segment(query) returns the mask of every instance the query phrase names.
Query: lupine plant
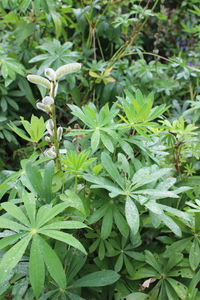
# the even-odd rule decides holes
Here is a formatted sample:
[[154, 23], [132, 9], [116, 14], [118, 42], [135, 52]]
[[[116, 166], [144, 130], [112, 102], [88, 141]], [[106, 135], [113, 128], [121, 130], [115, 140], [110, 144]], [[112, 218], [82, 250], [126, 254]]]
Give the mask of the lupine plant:
[[[195, 203], [187, 201], [187, 197], [192, 198], [190, 181], [182, 183], [176, 175], [181, 173], [181, 164], [178, 170], [173, 159], [166, 165], [166, 158], [171, 156], [171, 150], [177, 141], [183, 141], [186, 150], [189, 143], [186, 132], [195, 138], [197, 127], [191, 124], [184, 127], [184, 119], [171, 123], [162, 119], [167, 105], [153, 106], [154, 98], [153, 93], [146, 95], [139, 90], [134, 91], [128, 90], [109, 108], [108, 103], [99, 109], [91, 102], [81, 108], [74, 104], [69, 104], [75, 124], [74, 129], [58, 125], [57, 112], [57, 95], [59, 80], [70, 74], [81, 70], [81, 63], [71, 63], [60, 67], [55, 71], [49, 68], [44, 71], [45, 77], [38, 75], [28, 75], [27, 79], [32, 83], [45, 88], [46, 93], [42, 99], [36, 103], [36, 107], [44, 113], [44, 118], [32, 115], [30, 122], [21, 117], [21, 124], [24, 130], [11, 123], [10, 128], [23, 139], [33, 145], [33, 152], [30, 158], [21, 161], [21, 170], [10, 175], [1, 185], [1, 197], [9, 197], [1, 206], [0, 226], [2, 230], [0, 244], [2, 257], [0, 261], [0, 290], [15, 295], [15, 288], [20, 282], [27, 285], [23, 293], [24, 299], [117, 299], [176, 299], [191, 300], [198, 299], [199, 293], [195, 288], [198, 282], [199, 252], [199, 199]], [[170, 137], [174, 139], [172, 144], [166, 142]], [[157, 247], [150, 245], [153, 238]], [[25, 270], [19, 270], [25, 262]], [[182, 150], [178, 156], [183, 157]]]

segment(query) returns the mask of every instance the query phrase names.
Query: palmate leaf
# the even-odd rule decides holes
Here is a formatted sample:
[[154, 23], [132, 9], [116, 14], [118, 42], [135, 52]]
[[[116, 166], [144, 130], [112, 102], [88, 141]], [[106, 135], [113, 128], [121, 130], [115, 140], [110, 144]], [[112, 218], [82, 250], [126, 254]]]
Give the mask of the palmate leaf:
[[7, 251], [0, 262], [0, 275], [1, 273], [0, 279], [0, 283], [4, 282], [11, 271], [18, 263], [22, 257], [31, 239], [31, 234], [29, 234], [17, 243]]

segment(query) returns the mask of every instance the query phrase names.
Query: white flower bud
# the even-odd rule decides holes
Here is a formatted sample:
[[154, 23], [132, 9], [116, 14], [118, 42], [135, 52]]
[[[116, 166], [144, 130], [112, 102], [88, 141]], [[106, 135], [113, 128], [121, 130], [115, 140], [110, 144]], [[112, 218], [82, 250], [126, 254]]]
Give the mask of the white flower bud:
[[63, 129], [62, 127], [58, 127], [57, 132], [57, 136], [58, 140], [61, 140], [62, 139]]
[[44, 152], [44, 156], [46, 156], [53, 159], [57, 157], [56, 156], [55, 146], [52, 146], [52, 147], [45, 151]]
[[54, 100], [53, 97], [47, 96], [42, 99], [42, 103], [46, 105], [50, 105], [54, 104]]
[[48, 89], [50, 89], [51, 86], [50, 81], [45, 78], [41, 76], [35, 75], [28, 75], [27, 78], [29, 81], [35, 84], [41, 85], [42, 86]]
[[50, 135], [51, 136], [53, 136], [54, 123], [52, 119], [49, 119], [46, 123], [46, 128], [48, 132]]
[[72, 73], [77, 72], [81, 69], [81, 64], [79, 63], [71, 63], [64, 65], [57, 69], [56, 72], [56, 80], [57, 80], [68, 74]]
[[57, 95], [58, 85], [57, 81], [56, 84], [54, 88], [54, 97], [58, 96]]
[[37, 108], [47, 113], [47, 114], [51, 113], [52, 109], [53, 108], [49, 105], [45, 105], [44, 103], [40, 102], [39, 101], [36, 105]]
[[45, 141], [50, 142], [51, 140], [52, 139], [48, 136], [45, 136]]
[[46, 68], [44, 72], [45, 74], [45, 75], [49, 80], [54, 81], [55, 81], [56, 75], [55, 71], [51, 68], [47, 68], [47, 70]]
[[38, 102], [37, 104], [36, 102], [36, 107], [40, 110], [41, 110], [47, 113], [49, 112], [48, 109], [48, 107], [44, 104], [42, 102]]

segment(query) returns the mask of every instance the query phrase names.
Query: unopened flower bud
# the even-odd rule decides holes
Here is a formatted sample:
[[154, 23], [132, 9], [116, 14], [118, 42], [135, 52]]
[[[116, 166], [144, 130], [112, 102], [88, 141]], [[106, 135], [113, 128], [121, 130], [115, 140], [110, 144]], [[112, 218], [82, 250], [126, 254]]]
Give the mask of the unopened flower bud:
[[42, 103], [44, 103], [46, 105], [50, 105], [54, 104], [54, 100], [53, 97], [49, 96], [47, 96], [42, 99]]
[[47, 70], [46, 68], [44, 72], [45, 74], [45, 75], [49, 80], [54, 81], [55, 81], [56, 75], [55, 71], [51, 68], [47, 68]]
[[46, 123], [46, 128], [48, 132], [52, 137], [53, 135], [54, 123], [52, 119], [49, 119]]
[[27, 78], [29, 81], [35, 84], [41, 85], [42, 86], [48, 89], [52, 88], [51, 87], [50, 81], [43, 77], [38, 75], [28, 75]]
[[44, 150], [44, 155], [48, 157], [53, 159], [57, 157], [56, 156], [55, 146], [52, 146], [52, 147], [45, 151]]
[[43, 112], [49, 113], [49, 111], [48, 106], [47, 106], [41, 102], [37, 102], [39, 103], [36, 103], [36, 107], [40, 110], [45, 111]]
[[52, 139], [48, 136], [45, 136], [45, 141], [50, 142], [51, 140]]
[[54, 88], [54, 97], [58, 96], [57, 95], [58, 85], [57, 81]]
[[57, 136], [58, 140], [61, 140], [62, 139], [63, 129], [62, 127], [58, 127], [57, 132]]
[[56, 72], [56, 80], [57, 80], [68, 74], [72, 73], [77, 72], [81, 69], [81, 64], [79, 63], [71, 63], [64, 65], [57, 69]]

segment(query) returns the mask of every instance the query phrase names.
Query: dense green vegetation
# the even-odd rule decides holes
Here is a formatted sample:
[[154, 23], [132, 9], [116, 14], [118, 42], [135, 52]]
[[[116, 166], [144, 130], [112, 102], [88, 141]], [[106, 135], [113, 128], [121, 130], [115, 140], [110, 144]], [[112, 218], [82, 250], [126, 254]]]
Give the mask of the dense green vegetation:
[[0, 137], [1, 141], [0, 174], [0, 299], [29, 300], [190, 300], [200, 299], [198, 287], [200, 280], [200, 151], [199, 128], [200, 114], [200, 0], [95, 0], [33, 0], [0, 0]]

